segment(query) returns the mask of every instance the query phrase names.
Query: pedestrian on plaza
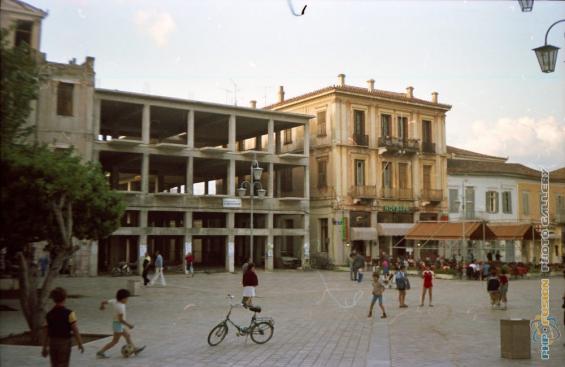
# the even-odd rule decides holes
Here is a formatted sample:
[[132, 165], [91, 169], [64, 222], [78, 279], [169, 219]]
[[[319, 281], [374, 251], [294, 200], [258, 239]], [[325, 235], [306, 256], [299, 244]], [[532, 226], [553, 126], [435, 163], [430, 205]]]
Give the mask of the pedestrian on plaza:
[[423, 285], [421, 297], [421, 302], [420, 307], [424, 306], [425, 295], [427, 291], [429, 295], [429, 307], [433, 307], [432, 300], [432, 299], [433, 277], [434, 279], [435, 274], [431, 271], [429, 266], [426, 266], [424, 272], [422, 273], [423, 279]]
[[104, 353], [108, 350], [115, 346], [119, 341], [120, 337], [124, 337], [128, 345], [132, 345], [133, 350], [136, 355], [146, 348], [144, 346], [137, 348], [133, 343], [128, 329], [130, 330], [134, 328], [134, 325], [127, 322], [126, 319], [126, 305], [128, 302], [130, 296], [130, 292], [125, 289], [118, 289], [115, 299], [107, 300], [103, 300], [100, 305], [100, 310], [104, 310], [106, 305], [110, 304], [113, 305], [114, 316], [112, 324], [113, 334], [113, 339], [100, 350], [96, 354], [97, 358], [110, 358]]
[[386, 288], [386, 280], [381, 280], [378, 272], [373, 272], [373, 281], [372, 279], [373, 293], [372, 291], [373, 296], [368, 314], [368, 318], [372, 318], [372, 313], [374, 306], [377, 301], [379, 302], [379, 306], [382, 310], [382, 314], [381, 318], [385, 318], [387, 317], [385, 309], [383, 305], [383, 294]]
[[150, 281], [148, 277], [149, 267], [150, 269], [151, 263], [151, 258], [147, 252], [145, 252], [145, 253], [142, 265], [142, 276], [144, 284], [144, 287], [148, 285]]
[[350, 280], [353, 281], [357, 281], [357, 276], [355, 271], [354, 270], [354, 266], [355, 252], [351, 252], [349, 256], [350, 277]]
[[497, 276], [497, 272], [495, 267], [491, 267], [490, 274], [487, 280], [487, 290], [490, 296], [491, 304], [493, 310], [499, 302], [500, 292], [500, 281]]
[[410, 285], [409, 281], [405, 272], [405, 268], [402, 266], [395, 274], [395, 280], [397, 289], [399, 293], [399, 307], [402, 308], [408, 307], [405, 302], [406, 294], [406, 289], [410, 289]]
[[[476, 272], [478, 272], [477, 277], [478, 275], [478, 279], [482, 281], [483, 279], [483, 271], [484, 265], [482, 261], [479, 261], [478, 266], [476, 268]], [[487, 273], [487, 277], [488, 275], [490, 273]]]
[[363, 272], [365, 264], [365, 260], [363, 256], [361, 254], [357, 254], [354, 259], [352, 265], [354, 274], [356, 279], [358, 283], [362, 283], [361, 282], [363, 278]]
[[40, 257], [38, 261], [39, 263], [41, 277], [44, 277], [46, 274], [49, 262], [48, 254], [44, 254], [44, 255]]
[[490, 272], [490, 270], [491, 264], [488, 262], [484, 262], [484, 263], [482, 267], [482, 276], [481, 274], [482, 279], [487, 279]]
[[508, 271], [506, 267], [501, 268], [501, 275], [499, 276], [500, 286], [500, 296], [498, 301], [498, 305], [500, 308], [500, 304], [502, 301], [503, 305], [502, 309], [506, 310], [507, 308], [507, 294], [509, 286], [509, 278], [507, 275]]
[[194, 275], [193, 262], [194, 258], [191, 252], [188, 252], [185, 258], [186, 264], [186, 269], [185, 274], [190, 274], [191, 277], [195, 276]]
[[163, 272], [163, 258], [158, 249], [155, 253], [156, 257], [155, 262], [155, 274], [153, 278], [150, 283], [151, 286], [153, 286], [158, 278], [160, 278], [162, 286], [166, 286], [166, 283], [165, 278]]
[[76, 316], [73, 311], [65, 307], [65, 303], [67, 296], [65, 289], [58, 287], [51, 291], [50, 298], [54, 301], [55, 305], [46, 315], [46, 322], [44, 326], [44, 335], [42, 353], [42, 357], [50, 356], [50, 362], [52, 367], [68, 367], [70, 364], [70, 358], [72, 345], [71, 336], [75, 337], [79, 351], [84, 354], [84, 349], [80, 333], [78, 329]]
[[247, 308], [252, 306], [252, 300], [255, 295], [255, 287], [258, 286], [258, 279], [257, 275], [255, 271], [255, 267], [253, 263], [249, 262], [246, 270], [243, 276], [242, 282], [243, 288], [243, 297], [242, 302], [243, 306]]

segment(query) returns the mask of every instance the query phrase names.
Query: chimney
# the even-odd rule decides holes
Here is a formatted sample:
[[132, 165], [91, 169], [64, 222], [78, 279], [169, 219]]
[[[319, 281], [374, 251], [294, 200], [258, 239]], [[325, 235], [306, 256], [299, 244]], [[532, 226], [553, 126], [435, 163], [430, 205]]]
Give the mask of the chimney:
[[373, 92], [374, 90], [374, 84], [375, 80], [373, 79], [371, 79], [367, 81], [368, 86], [368, 90], [369, 92]]
[[250, 103], [250, 107], [254, 109], [256, 109], [256, 107], [257, 101], [255, 100], [251, 100]]
[[342, 87], [345, 86], [345, 74], [339, 74], [338, 77], [338, 86]]
[[436, 103], [437, 105], [438, 101], [438, 92], [432, 92], [432, 103]]
[[284, 97], [285, 91], [284, 93], [284, 88], [283, 86], [279, 86], [278, 97], [278, 103], [282, 103], [284, 101]]
[[413, 98], [413, 92], [414, 88], [411, 86], [410, 86], [406, 88], [406, 97], [411, 98]]

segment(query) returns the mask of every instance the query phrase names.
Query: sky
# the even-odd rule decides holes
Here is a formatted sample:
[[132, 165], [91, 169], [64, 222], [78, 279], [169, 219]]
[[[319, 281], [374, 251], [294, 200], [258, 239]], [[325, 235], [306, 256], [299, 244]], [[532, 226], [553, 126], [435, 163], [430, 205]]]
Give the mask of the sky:
[[[375, 88], [404, 93], [406, 86], [413, 86], [415, 97], [429, 100], [433, 91], [439, 92], [439, 101], [453, 106], [446, 119], [448, 145], [492, 155], [509, 157], [509, 162], [522, 163], [534, 168], [556, 169], [565, 166], [565, 50], [560, 50], [555, 73], [542, 74], [532, 49], [543, 45], [547, 28], [554, 22], [565, 17], [565, 2], [535, 0], [533, 12], [522, 13], [517, 1], [418, 1], [234, 0], [230, 1], [142, 0], [26, 0], [31, 4], [50, 13], [43, 23], [42, 48], [50, 61], [67, 62], [74, 57], [81, 63], [87, 55], [95, 57], [96, 87], [247, 106], [250, 100], [258, 100], [258, 108], [275, 102], [278, 86], [284, 85], [287, 98], [335, 84], [339, 73], [346, 74], [346, 84], [365, 87], [367, 79], [375, 79]], [[549, 34], [548, 43], [564, 49], [565, 22], [555, 26]], [[290, 6], [299, 14], [307, 4], [303, 17], [293, 15]]]

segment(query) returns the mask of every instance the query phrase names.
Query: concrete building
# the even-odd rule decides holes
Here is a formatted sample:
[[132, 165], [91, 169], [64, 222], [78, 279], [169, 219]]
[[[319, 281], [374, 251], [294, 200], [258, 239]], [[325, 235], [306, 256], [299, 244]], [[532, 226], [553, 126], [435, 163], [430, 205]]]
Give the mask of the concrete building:
[[[309, 176], [309, 115], [257, 110], [253, 101], [250, 108], [99, 89], [94, 86], [94, 58], [89, 57], [80, 65], [73, 59], [67, 64], [48, 62], [40, 50], [41, 20], [48, 14], [18, 0], [1, 0], [2, 28], [15, 27], [11, 34], [12, 46], [26, 41], [37, 52], [43, 80], [30, 120], [36, 129], [35, 140], [49, 144], [55, 149], [74, 149], [86, 160], [99, 161], [112, 188], [123, 192], [128, 206], [120, 228], [110, 237], [100, 242], [76, 242], [81, 246], [74, 259], [76, 272], [92, 275], [109, 270], [120, 261], [138, 262], [145, 251], [161, 250], [167, 266], [181, 268], [186, 252], [193, 251], [197, 267], [220, 267], [230, 271], [250, 257], [252, 232], [254, 237], [253, 261], [270, 270], [276, 267], [297, 266], [307, 263], [309, 255]], [[248, 185], [252, 164], [263, 169], [260, 185], [254, 185], [254, 193], [266, 197], [251, 199]], [[283, 134], [291, 128], [306, 140], [282, 144]], [[242, 198], [235, 196], [242, 185], [248, 189]], [[253, 226], [250, 218], [253, 210]]]
[[[345, 75], [339, 74], [337, 84], [285, 100], [284, 89], [280, 86], [278, 103], [264, 108], [269, 110], [295, 112], [317, 116], [310, 123], [311, 211], [310, 229], [312, 250], [338, 264], [345, 264], [351, 250], [356, 250], [370, 258], [377, 258], [381, 251], [397, 257], [413, 252], [413, 244], [402, 237], [416, 221], [435, 221], [447, 218], [447, 157], [445, 137], [445, 115], [452, 107], [438, 102], [438, 94], [433, 92], [430, 100], [415, 98], [413, 87], [408, 87], [403, 94], [375, 89], [374, 80], [368, 80], [366, 88], [346, 85]], [[291, 130], [286, 133], [284, 143], [291, 139], [302, 139], [299, 133]]]

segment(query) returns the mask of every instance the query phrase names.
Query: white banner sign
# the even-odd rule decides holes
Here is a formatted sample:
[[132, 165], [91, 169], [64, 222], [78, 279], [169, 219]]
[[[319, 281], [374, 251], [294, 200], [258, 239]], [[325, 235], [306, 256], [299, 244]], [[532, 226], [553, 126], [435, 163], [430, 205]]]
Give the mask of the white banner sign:
[[223, 201], [223, 207], [226, 208], [241, 208], [242, 203], [240, 198], [224, 198]]

